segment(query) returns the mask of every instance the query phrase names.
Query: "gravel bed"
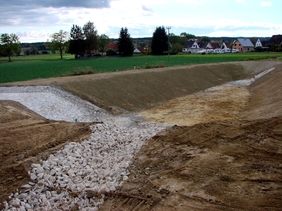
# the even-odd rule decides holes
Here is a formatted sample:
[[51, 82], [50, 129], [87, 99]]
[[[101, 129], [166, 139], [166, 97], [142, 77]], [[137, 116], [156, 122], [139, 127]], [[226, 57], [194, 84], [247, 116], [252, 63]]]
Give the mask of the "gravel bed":
[[142, 122], [136, 115], [118, 116], [113, 116], [98, 107], [71, 94], [51, 87], [43, 86], [31, 86], [29, 87], [0, 87], [0, 100], [14, 100], [21, 103], [30, 109], [49, 119], [55, 120], [89, 122], [101, 122], [92, 126], [91, 125], [92, 133], [89, 139], [79, 143], [71, 142], [39, 164], [33, 164], [29, 172], [32, 182], [21, 187], [17, 192], [10, 195], [10, 201], [5, 203], [5, 210], [98, 210], [99, 205], [103, 203], [105, 198], [105, 193], [116, 190], [122, 183], [128, 179], [129, 173], [127, 169], [136, 152], [141, 148], [145, 141], [149, 139], [157, 133], [171, 126], [160, 124]]

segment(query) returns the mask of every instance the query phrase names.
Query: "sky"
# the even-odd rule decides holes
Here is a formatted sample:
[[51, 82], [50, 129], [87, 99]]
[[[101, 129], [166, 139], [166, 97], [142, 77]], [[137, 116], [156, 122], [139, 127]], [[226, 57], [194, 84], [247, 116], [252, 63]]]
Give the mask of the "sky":
[[282, 34], [282, 0], [23, 0], [0, 0], [0, 34], [6, 33], [10, 34], [13, 33], [19, 37], [20, 42], [46, 42], [52, 34], [63, 30], [69, 33], [73, 24], [81, 27], [88, 22], [93, 22], [99, 35], [105, 34], [111, 38], [118, 38], [121, 28], [127, 27], [129, 33], [132, 38], [145, 37], [152, 37], [153, 33], [157, 27], [164, 26], [165, 28], [170, 27], [169, 33], [179, 35], [183, 32], [199, 36], [220, 37], [224, 36], [231, 37], [270, 37], [275, 34]]

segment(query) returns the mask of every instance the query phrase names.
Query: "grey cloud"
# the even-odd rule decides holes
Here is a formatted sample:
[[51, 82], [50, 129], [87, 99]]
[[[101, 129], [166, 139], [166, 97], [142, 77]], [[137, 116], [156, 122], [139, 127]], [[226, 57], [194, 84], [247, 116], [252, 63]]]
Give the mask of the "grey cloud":
[[11, 1], [6, 1], [0, 4], [2, 5], [11, 7], [15, 6], [32, 7], [51, 7], [55, 8], [66, 7], [71, 7], [90, 8], [109, 8], [110, 6], [110, 2], [113, 0], [38, 0], [27, 0], [23, 2], [24, 1], [18, 0], [9, 0]]
[[142, 9], [147, 12], [153, 12], [153, 10], [144, 5], [142, 5]]

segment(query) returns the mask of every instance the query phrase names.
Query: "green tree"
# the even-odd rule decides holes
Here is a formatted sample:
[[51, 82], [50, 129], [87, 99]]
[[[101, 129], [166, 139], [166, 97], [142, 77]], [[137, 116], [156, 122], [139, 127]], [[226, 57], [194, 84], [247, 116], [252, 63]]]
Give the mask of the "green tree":
[[68, 40], [67, 38], [68, 36], [66, 31], [61, 30], [57, 33], [55, 33], [51, 35], [51, 43], [50, 41], [49, 45], [53, 52], [54, 51], [59, 50], [60, 54], [60, 58], [63, 59], [63, 51], [67, 48], [68, 44]]
[[10, 63], [11, 61], [11, 56], [15, 54], [17, 52], [19, 52], [20, 48], [20, 44], [18, 36], [14, 34], [8, 34], [6, 33], [1, 35], [0, 43], [1, 45], [1, 51], [3, 54], [8, 56], [9, 60]]
[[87, 51], [87, 53], [91, 53], [92, 50], [97, 50], [98, 46], [97, 31], [95, 28], [94, 23], [89, 21], [83, 26], [83, 30], [85, 38], [86, 38], [85, 43], [85, 47]]
[[134, 47], [133, 43], [127, 28], [121, 28], [120, 35], [118, 41], [118, 50], [120, 54], [120, 55], [125, 56], [131, 56], [133, 55]]
[[32, 45], [30, 49], [30, 54], [31, 54], [35, 55], [38, 54], [38, 49], [34, 46]]
[[69, 53], [74, 54], [76, 56], [83, 53], [84, 51], [84, 43], [85, 37], [83, 31], [81, 27], [77, 25], [73, 25], [70, 32], [69, 52]]
[[104, 48], [105, 48], [107, 44], [109, 44], [111, 40], [110, 39], [107, 35], [103, 34], [99, 36], [98, 35], [99, 44], [99, 48], [101, 52], [104, 52]]
[[168, 50], [168, 34], [167, 36], [166, 31], [164, 27], [164, 26], [160, 27], [157, 27], [154, 33], [153, 34], [151, 46], [152, 54], [160, 55], [164, 53], [164, 52]]
[[201, 38], [201, 42], [210, 42], [211, 41], [209, 37], [205, 36], [204, 36]]
[[190, 39], [194, 39], [197, 37], [195, 35], [184, 32], [183, 31], [180, 35], [180, 37], [184, 37], [189, 40]]

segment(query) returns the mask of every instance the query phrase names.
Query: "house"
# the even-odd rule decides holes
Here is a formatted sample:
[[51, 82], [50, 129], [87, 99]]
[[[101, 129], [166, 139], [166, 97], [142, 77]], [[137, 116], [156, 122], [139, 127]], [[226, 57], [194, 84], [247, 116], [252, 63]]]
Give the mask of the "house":
[[138, 47], [134, 49], [133, 53], [137, 54], [144, 53], [145, 49], [144, 47]]
[[229, 42], [221, 42], [220, 47], [221, 45], [221, 49], [226, 49], [224, 50], [230, 49], [230, 47], [231, 43]]
[[244, 52], [253, 51], [254, 49], [254, 44], [249, 40], [251, 39], [244, 38], [240, 38], [238, 39], [233, 42], [233, 46], [232, 47], [233, 49], [237, 49], [239, 53], [240, 52]]
[[200, 47], [197, 42], [197, 39], [188, 39], [190, 40], [186, 41], [183, 47], [182, 52], [197, 53], [199, 51]]
[[259, 47], [263, 47], [262, 43], [261, 43], [260, 39], [257, 39], [257, 40], [254, 45], [255, 45], [255, 48]]
[[105, 53], [108, 49], [112, 49], [115, 50], [117, 53], [118, 51], [118, 42], [112, 42], [108, 44], [104, 49]]
[[213, 49], [221, 48], [220, 44], [218, 43], [220, 42], [210, 42], [211, 45]]
[[252, 38], [250, 39], [256, 49], [258, 47], [263, 47], [263, 45], [260, 39], [256, 38]]
[[213, 49], [213, 47], [210, 42], [201, 42], [198, 44], [201, 49]]
[[276, 45], [281, 45], [282, 41], [282, 35], [278, 34], [280, 35], [273, 35], [269, 41], [268, 43]]

